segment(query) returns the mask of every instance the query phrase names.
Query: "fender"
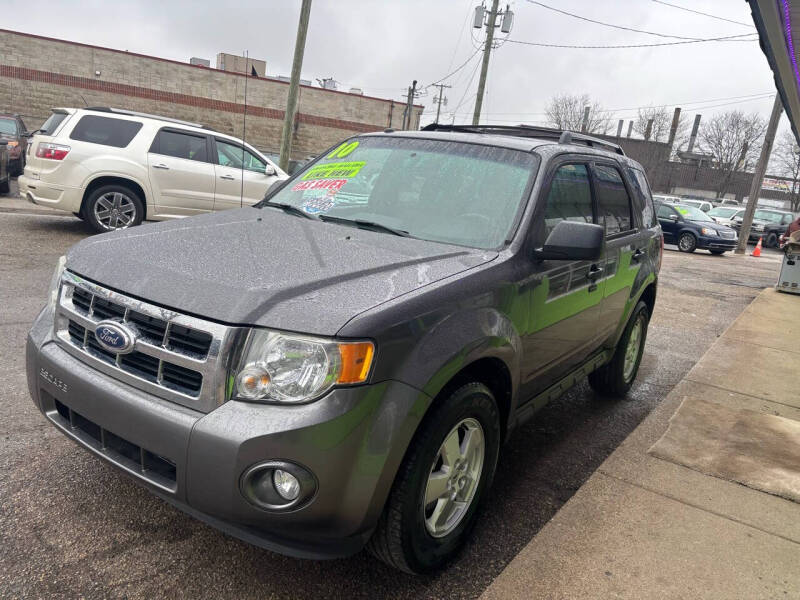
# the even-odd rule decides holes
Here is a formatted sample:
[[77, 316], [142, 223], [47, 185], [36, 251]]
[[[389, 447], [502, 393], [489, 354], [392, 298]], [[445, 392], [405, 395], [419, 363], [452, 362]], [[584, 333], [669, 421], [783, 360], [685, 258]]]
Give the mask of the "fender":
[[[150, 214], [153, 207], [155, 206], [147, 173], [141, 166], [134, 161], [130, 161], [123, 159], [119, 159], [132, 168], [125, 171], [104, 169], [100, 171], [93, 171], [84, 181], [80, 187], [85, 191], [95, 180], [105, 177], [113, 177], [119, 179], [125, 179], [137, 184], [143, 191], [145, 196], [144, 201], [146, 205], [146, 214]], [[132, 175], [131, 170], [141, 171], [144, 177], [138, 174]]]

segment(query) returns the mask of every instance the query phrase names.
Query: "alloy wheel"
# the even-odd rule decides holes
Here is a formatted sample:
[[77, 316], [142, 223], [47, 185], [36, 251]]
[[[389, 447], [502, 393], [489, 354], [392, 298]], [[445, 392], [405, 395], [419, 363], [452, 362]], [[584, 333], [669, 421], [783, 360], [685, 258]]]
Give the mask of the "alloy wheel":
[[136, 206], [131, 198], [125, 194], [120, 192], [108, 192], [97, 199], [94, 206], [94, 215], [98, 223], [107, 229], [111, 230], [122, 229], [126, 228], [132, 224], [136, 217]]
[[459, 422], [448, 434], [441, 445], [430, 471], [423, 501], [423, 516], [428, 533], [435, 538], [441, 538], [452, 532], [465, 517], [474, 499], [483, 468], [486, 446], [484, 432], [479, 422], [473, 418], [466, 418]]
[[644, 330], [643, 317], [640, 315], [636, 320], [632, 328], [628, 339], [628, 343], [625, 352], [623, 371], [623, 377], [626, 382], [630, 382], [635, 372], [639, 355]]

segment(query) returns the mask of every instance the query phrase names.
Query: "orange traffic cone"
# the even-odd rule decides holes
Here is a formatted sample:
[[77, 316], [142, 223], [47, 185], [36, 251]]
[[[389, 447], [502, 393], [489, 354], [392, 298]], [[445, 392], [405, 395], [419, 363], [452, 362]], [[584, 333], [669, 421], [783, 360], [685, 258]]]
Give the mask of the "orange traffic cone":
[[762, 248], [762, 237], [760, 237], [758, 242], [753, 251], [750, 256], [756, 257], [760, 257]]

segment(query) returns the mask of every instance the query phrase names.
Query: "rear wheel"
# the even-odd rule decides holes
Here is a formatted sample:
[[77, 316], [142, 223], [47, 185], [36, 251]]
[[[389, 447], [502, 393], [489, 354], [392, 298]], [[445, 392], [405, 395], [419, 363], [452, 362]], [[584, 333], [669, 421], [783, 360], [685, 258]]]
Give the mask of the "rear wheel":
[[397, 475], [386, 506], [367, 548], [372, 554], [389, 565], [410, 573], [424, 573], [439, 567], [453, 556], [465, 541], [474, 523], [478, 506], [494, 475], [500, 443], [500, 422], [496, 402], [490, 390], [481, 383], [469, 383], [456, 390], [448, 397], [437, 402], [418, 430]]
[[649, 311], [647, 305], [640, 300], [634, 310], [616, 348], [614, 355], [610, 362], [589, 375], [588, 379], [591, 386], [600, 395], [612, 397], [621, 397], [627, 393], [636, 377], [643, 353], [649, 320]]
[[697, 247], [697, 239], [693, 234], [686, 232], [681, 235], [678, 242], [679, 251], [684, 252], [691, 253], [695, 251]]
[[10, 190], [10, 180], [8, 176], [4, 181], [0, 182], [0, 194], [8, 194]]
[[123, 185], [112, 184], [100, 187], [92, 192], [81, 210], [86, 221], [96, 230], [100, 232], [106, 232], [135, 226], [141, 223], [144, 215], [143, 203], [136, 193], [131, 189]]
[[779, 246], [778, 237], [777, 233], [771, 232], [767, 237], [765, 241], [765, 246], [769, 248], [776, 248]]

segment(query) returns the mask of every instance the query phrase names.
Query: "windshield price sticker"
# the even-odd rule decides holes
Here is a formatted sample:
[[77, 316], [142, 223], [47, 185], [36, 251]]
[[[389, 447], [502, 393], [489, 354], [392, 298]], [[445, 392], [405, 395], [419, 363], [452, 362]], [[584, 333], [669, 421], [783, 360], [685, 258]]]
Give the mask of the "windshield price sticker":
[[350, 142], [345, 142], [332, 151], [326, 158], [343, 158], [347, 156], [355, 150], [359, 145], [359, 141], [354, 141]]
[[314, 179], [316, 180], [302, 181], [291, 188], [291, 191], [326, 190], [331, 194], [335, 194], [337, 192], [347, 183], [347, 179]]
[[358, 174], [361, 169], [366, 163], [363, 161], [356, 161], [354, 162], [338, 162], [319, 165], [310, 169], [302, 178], [302, 180], [343, 178], [348, 179], [353, 177]]
[[678, 207], [680, 208], [676, 208], [677, 211], [684, 216], [689, 214], [689, 213], [688, 209]]

